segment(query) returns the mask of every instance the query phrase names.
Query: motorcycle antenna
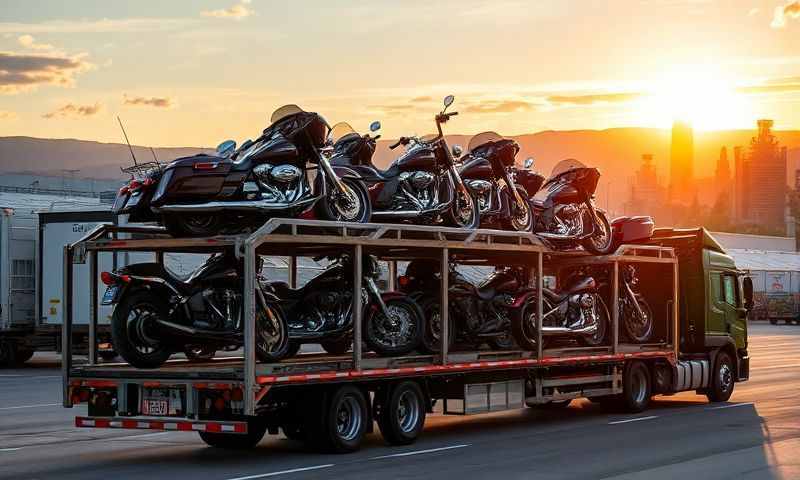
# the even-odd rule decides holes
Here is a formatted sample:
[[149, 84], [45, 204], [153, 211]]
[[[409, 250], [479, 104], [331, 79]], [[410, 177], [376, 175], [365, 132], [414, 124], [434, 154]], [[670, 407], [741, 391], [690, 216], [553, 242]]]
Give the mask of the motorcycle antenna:
[[125, 131], [124, 127], [119, 117], [117, 115], [117, 119], [120, 126], [125, 139], [132, 157], [135, 166], [138, 166], [138, 163], [136, 159], [135, 155], [133, 151], [127, 135]]
[[159, 166], [160, 164], [160, 163], [153, 148], [154, 147], [150, 147], [150, 150], [155, 161]]

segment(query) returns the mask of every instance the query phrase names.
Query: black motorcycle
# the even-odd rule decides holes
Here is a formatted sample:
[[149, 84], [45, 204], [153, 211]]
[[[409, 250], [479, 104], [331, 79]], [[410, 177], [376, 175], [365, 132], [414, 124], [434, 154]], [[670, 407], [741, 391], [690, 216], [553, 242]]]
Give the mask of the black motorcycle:
[[[281, 306], [288, 319], [290, 343], [290, 352], [296, 352], [302, 343], [320, 343], [329, 354], [340, 354], [345, 353], [352, 343], [353, 319], [353, 267], [350, 255], [345, 255], [334, 259], [325, 271], [298, 289], [291, 289], [285, 282], [271, 282], [267, 287], [281, 302]], [[371, 350], [382, 356], [404, 355], [419, 347], [424, 329], [425, 320], [417, 304], [405, 294], [398, 292], [381, 292], [375, 282], [381, 272], [374, 256], [364, 255], [362, 264], [363, 282], [362, 296], [363, 302], [363, 340]]]
[[476, 198], [479, 208], [482, 227], [506, 229], [523, 232], [531, 232], [533, 224], [533, 213], [528, 200], [529, 192], [516, 179], [515, 157], [520, 147], [514, 140], [504, 138], [494, 132], [483, 132], [471, 138], [468, 147], [468, 153], [463, 157], [459, 172], [466, 185]]
[[603, 255], [613, 253], [618, 245], [615, 241], [611, 226], [604, 212], [595, 206], [593, 199], [600, 176], [598, 169], [584, 166], [580, 161], [568, 159], [557, 163], [550, 176], [539, 191], [534, 193], [530, 192], [533, 196], [530, 200], [534, 213], [534, 233], [557, 248], [570, 247], [580, 245], [592, 254]]
[[[599, 346], [603, 344], [611, 322], [609, 311], [599, 291], [599, 285], [593, 277], [578, 273], [567, 279], [565, 288], [558, 292], [545, 288], [543, 289], [542, 302], [543, 306], [542, 333], [543, 338], [572, 338], [577, 339], [587, 346]], [[536, 351], [538, 342], [536, 318], [538, 307], [538, 294], [532, 289], [515, 299], [522, 304], [512, 319], [512, 332], [518, 344], [524, 348]]]
[[[384, 171], [373, 166], [372, 159], [378, 136], [358, 135], [348, 124], [339, 124], [332, 129], [334, 148], [331, 165], [353, 168], [369, 187], [373, 218], [385, 221], [409, 221], [415, 223], [438, 223], [443, 219], [451, 226], [470, 229], [479, 226], [480, 218], [475, 200], [463, 181], [455, 165], [455, 161], [443, 135], [441, 126], [458, 112], [445, 113], [447, 108], [453, 103], [454, 97], [450, 95], [445, 98], [445, 107], [436, 117], [438, 135], [420, 138], [414, 137], [402, 137], [389, 148], [394, 149], [403, 144], [407, 150]], [[380, 128], [380, 122], [375, 122], [370, 126], [373, 132]]]
[[635, 343], [645, 343], [651, 338], [654, 332], [654, 318], [652, 309], [642, 294], [635, 291], [635, 288], [639, 281], [635, 267], [632, 265], [626, 265], [622, 270], [622, 275], [621, 290], [619, 300], [619, 308], [620, 316], [624, 330], [625, 337]]
[[342, 166], [332, 167], [324, 153], [329, 126], [319, 114], [304, 111], [295, 105], [287, 105], [276, 110], [271, 117], [272, 124], [254, 141], [248, 140], [238, 148], [232, 140], [221, 143], [215, 156], [202, 154], [178, 159], [163, 168], [156, 169], [144, 176], [136, 177], [119, 191], [113, 210], [117, 214], [130, 214], [129, 221], [162, 221], [170, 233], [176, 236], [204, 236], [245, 231], [259, 227], [268, 217], [315, 217], [323, 219], [364, 223], [370, 221], [371, 207], [366, 187], [355, 171]]
[[[243, 263], [230, 251], [212, 255], [204, 264], [184, 280], [157, 263], [144, 263], [128, 265], [114, 272], [103, 272], [101, 277], [107, 288], [102, 301], [103, 305], [115, 305], [111, 321], [112, 339], [116, 351], [130, 364], [138, 368], [156, 368], [165, 362], [173, 353], [182, 351], [190, 358], [201, 358], [218, 349], [226, 349], [243, 345]], [[266, 291], [256, 281], [256, 355], [259, 360], [265, 362], [275, 361], [285, 357], [289, 346], [289, 332], [277, 297]]]
[[[514, 299], [525, 282], [519, 269], [510, 267], [498, 269], [476, 287], [451, 264], [448, 279], [449, 316], [448, 345], [462, 344], [474, 347], [486, 342], [495, 350], [509, 350], [516, 347], [511, 331], [511, 319], [519, 305], [514, 305]], [[425, 315], [427, 326], [423, 340], [424, 349], [432, 354], [441, 350], [441, 278], [439, 261], [416, 260], [410, 262], [404, 274], [398, 278], [401, 291], [406, 292], [419, 303]]]

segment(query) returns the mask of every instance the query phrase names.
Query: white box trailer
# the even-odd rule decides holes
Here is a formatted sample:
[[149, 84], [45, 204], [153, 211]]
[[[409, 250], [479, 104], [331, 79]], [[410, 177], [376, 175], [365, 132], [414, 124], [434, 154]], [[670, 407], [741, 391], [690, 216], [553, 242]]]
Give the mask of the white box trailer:
[[27, 328], [33, 326], [35, 322], [35, 304], [34, 300], [35, 284], [35, 220], [32, 216], [16, 215], [14, 208], [1, 208], [0, 213], [0, 330], [5, 331], [14, 328]]

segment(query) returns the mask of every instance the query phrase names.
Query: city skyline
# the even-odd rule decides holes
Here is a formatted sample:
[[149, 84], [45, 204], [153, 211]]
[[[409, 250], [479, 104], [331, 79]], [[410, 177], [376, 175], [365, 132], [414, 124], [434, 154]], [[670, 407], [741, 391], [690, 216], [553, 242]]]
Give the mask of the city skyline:
[[305, 2], [296, 5], [257, 0], [220, 0], [120, 3], [95, 0], [65, 5], [51, 0], [32, 8], [29, 2], [10, 0], [0, 15], [0, 128], [0, 136], [19, 135], [118, 142], [121, 136], [113, 117], [120, 115], [136, 134], [137, 143], [158, 146], [209, 146], [226, 137], [241, 140], [261, 131], [273, 109], [285, 103], [296, 103], [324, 114], [330, 123], [346, 120], [362, 131], [371, 120], [382, 120], [384, 137], [430, 133], [443, 95], [453, 93], [462, 116], [448, 129], [466, 135], [489, 129], [510, 135], [549, 130], [600, 129], [629, 126], [668, 128], [676, 118], [689, 123], [698, 131], [751, 127], [756, 118], [773, 118], [782, 129], [800, 128], [800, 59], [795, 49], [800, 23], [788, 1], [647, 0], [606, 5], [572, 2], [477, 1], [422, 3]]

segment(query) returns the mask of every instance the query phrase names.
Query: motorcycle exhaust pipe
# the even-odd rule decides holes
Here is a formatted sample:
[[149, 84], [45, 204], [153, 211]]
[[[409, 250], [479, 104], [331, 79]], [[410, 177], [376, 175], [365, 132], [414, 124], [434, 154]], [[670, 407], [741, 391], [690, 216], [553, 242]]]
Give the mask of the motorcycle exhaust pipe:
[[237, 332], [222, 332], [210, 330], [200, 329], [178, 324], [164, 320], [157, 320], [158, 325], [170, 330], [174, 334], [181, 336], [188, 336], [198, 340], [206, 340], [218, 342], [221, 341], [242, 342], [243, 338], [242, 334]]
[[589, 326], [578, 329], [572, 329], [565, 327], [542, 327], [542, 335], [564, 335], [568, 334], [577, 335], [590, 335], [594, 334], [597, 330], [597, 326], [598, 325], [594, 324]]
[[316, 201], [318, 197], [315, 197], [291, 203], [281, 202], [277, 203], [268, 201], [238, 201], [222, 202], [216, 201], [197, 204], [174, 204], [166, 205], [152, 209], [158, 213], [187, 213], [210, 212], [218, 212], [234, 210], [253, 212], [261, 212], [287, 209], [300, 207], [306, 204]]

